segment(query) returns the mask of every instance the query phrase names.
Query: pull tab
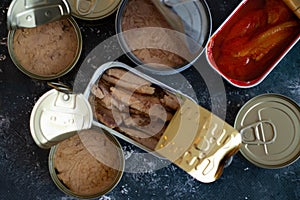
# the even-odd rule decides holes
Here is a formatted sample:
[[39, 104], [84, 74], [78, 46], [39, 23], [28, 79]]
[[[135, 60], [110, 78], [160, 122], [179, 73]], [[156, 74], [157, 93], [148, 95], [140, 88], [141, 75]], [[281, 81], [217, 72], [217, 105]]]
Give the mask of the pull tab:
[[9, 30], [13, 29], [22, 28], [31, 28], [54, 21], [70, 16], [71, 12], [67, 0], [13, 0], [9, 7], [7, 17], [7, 25]]
[[[255, 145], [265, 145], [274, 143], [277, 137], [277, 133], [275, 125], [271, 121], [263, 120], [262, 120], [255, 123], [249, 125], [243, 128], [240, 132], [242, 136], [242, 141], [244, 144]], [[264, 124], [267, 125], [269, 125], [272, 131], [272, 137], [269, 139], [266, 138], [266, 135], [264, 131]]]
[[72, 94], [73, 92], [72, 88], [69, 86], [61, 82], [48, 82], [47, 84], [54, 89], [55, 89], [60, 92], [67, 94]]
[[96, 6], [98, 2], [98, 0], [76, 0], [76, 10], [80, 15], [84, 16], [90, 14], [94, 11]]

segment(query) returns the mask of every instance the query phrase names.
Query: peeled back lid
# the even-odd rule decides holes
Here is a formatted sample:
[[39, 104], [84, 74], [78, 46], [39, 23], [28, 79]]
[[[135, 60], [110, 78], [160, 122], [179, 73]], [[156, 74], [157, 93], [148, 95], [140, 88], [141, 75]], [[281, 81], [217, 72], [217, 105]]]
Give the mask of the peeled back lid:
[[70, 16], [71, 12], [67, 0], [13, 0], [10, 5], [8, 10], [7, 19], [7, 25], [9, 30], [20, 28], [31, 28], [54, 21]]
[[33, 138], [36, 144], [42, 148], [49, 148], [63, 140], [67, 139], [73, 135], [77, 134], [77, 131], [83, 130], [91, 128], [93, 118], [91, 106], [82, 94], [65, 93], [57, 90], [56, 89], [52, 89], [39, 98], [34, 107], [31, 113], [30, 120], [30, 130]]
[[288, 165], [296, 161], [300, 156], [300, 108], [298, 104], [289, 98], [278, 94], [266, 94], [255, 97], [250, 100], [242, 107], [237, 116], [234, 127], [242, 134], [242, 144], [240, 150], [241, 154], [248, 160], [259, 167], [268, 168], [280, 168]]

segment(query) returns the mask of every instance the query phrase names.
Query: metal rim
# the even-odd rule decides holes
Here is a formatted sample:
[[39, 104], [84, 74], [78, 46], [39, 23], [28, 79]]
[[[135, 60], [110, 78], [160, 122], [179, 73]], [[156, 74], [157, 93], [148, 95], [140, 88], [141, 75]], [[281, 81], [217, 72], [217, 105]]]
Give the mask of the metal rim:
[[[282, 100], [292, 105], [294, 109], [300, 112], [300, 108], [298, 104], [296, 102], [289, 98], [283, 95], [279, 94], [271, 93], [267, 93], [269, 94], [265, 94], [259, 95], [251, 99], [247, 102], [245, 104], [239, 111], [236, 118], [235, 117], [234, 127], [237, 128], [239, 121], [240, 117], [245, 114], [245, 109], [250, 106], [254, 102], [256, 102], [264, 98], [275, 98], [279, 100]], [[297, 161], [300, 157], [300, 145], [296, 146], [296, 149], [293, 156], [289, 156], [289, 159], [281, 163], [273, 164], [262, 163], [254, 159], [254, 158], [247, 154], [247, 152], [243, 151], [242, 147], [240, 148], [240, 152], [243, 157], [253, 164], [259, 167], [269, 169], [276, 169], [285, 167], [292, 164]], [[300, 134], [299, 131], [298, 133], [294, 133], [296, 134]], [[298, 153], [297, 149], [299, 149]]]
[[31, 78], [41, 80], [50, 80], [58, 78], [65, 75], [73, 69], [77, 63], [81, 55], [82, 49], [82, 37], [80, 29], [78, 25], [75, 20], [71, 17], [67, 19], [74, 28], [76, 35], [78, 43], [78, 45], [75, 56], [71, 64], [66, 69], [55, 75], [47, 76], [43, 76], [32, 73], [25, 69], [19, 62], [15, 55], [13, 48], [13, 42], [14, 38], [15, 30], [10, 30], [8, 33], [8, 51], [11, 58], [16, 67], [25, 74]]
[[[180, 66], [170, 67], [173, 69], [160, 69], [160, 70], [148, 65], [146, 65], [132, 53], [125, 41], [124, 37], [122, 35], [122, 29], [121, 25], [122, 17], [123, 13], [128, 2], [128, 0], [123, 0], [119, 7], [117, 11], [115, 23], [115, 29], [117, 34], [117, 38], [122, 50], [123, 50], [128, 58], [135, 64], [141, 67], [141, 68], [145, 73], [150, 72], [151, 74], [164, 75], [170, 75], [182, 72], [191, 66], [192, 66], [195, 61], [204, 53], [205, 53], [205, 48], [203, 48], [197, 57], [196, 57], [190, 62], [187, 61], [186, 63]], [[206, 37], [204, 42], [203, 43], [203, 47], [206, 47], [212, 32], [212, 18], [210, 10], [205, 0], [199, 0], [199, 2], [203, 7], [204, 11], [205, 9], [205, 14], [208, 19], [207, 23], [208, 23], [207, 37]]]
[[[57, 175], [57, 171], [54, 167], [54, 155], [58, 145], [51, 147], [49, 154], [48, 161], [48, 166], [50, 174], [51, 177], [56, 186], [63, 192], [68, 195], [78, 198], [83, 199], [93, 199], [101, 196], [111, 191], [117, 186], [121, 179], [122, 178], [125, 167], [125, 159], [123, 153], [123, 151], [119, 142], [114, 136], [106, 132], [102, 134], [104, 134], [114, 143], [120, 148], [119, 154], [120, 156], [120, 170], [118, 170], [118, 173], [115, 179], [115, 180], [109, 188], [96, 194], [92, 195], [79, 195], [73, 192], [64, 185], [60, 180]], [[101, 134], [103, 133], [98, 133]]]

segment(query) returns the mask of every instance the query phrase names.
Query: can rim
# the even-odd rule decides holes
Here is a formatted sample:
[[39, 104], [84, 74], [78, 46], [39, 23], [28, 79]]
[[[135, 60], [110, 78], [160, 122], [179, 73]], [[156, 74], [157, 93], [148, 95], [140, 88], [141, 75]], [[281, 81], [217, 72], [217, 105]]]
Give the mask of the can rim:
[[145, 64], [138, 58], [134, 55], [128, 46], [122, 34], [121, 20], [122, 20], [123, 13], [127, 4], [129, 0], [123, 0], [119, 7], [117, 11], [115, 23], [115, 29], [117, 34], [117, 38], [122, 50], [123, 50], [128, 58], [135, 64], [141, 67], [142, 71], [146, 73], [148, 72], [152, 74], [161, 75], [170, 75], [182, 72], [183, 71], [190, 67], [198, 60], [201, 55], [205, 53], [205, 48], [207, 45], [210, 37], [212, 33], [212, 16], [208, 5], [206, 1], [207, 0], [199, 0], [199, 3], [204, 6], [203, 7], [205, 10], [205, 14], [208, 19], [207, 22], [208, 22], [207, 35], [203, 44], [203, 48], [195, 58], [191, 61], [187, 61], [183, 64], [179, 66], [175, 66], [169, 67], [172, 69], [159, 69], [154, 67], [150, 65]]
[[16, 30], [9, 30], [8, 35], [8, 40], [7, 44], [8, 46], [8, 51], [11, 58], [16, 67], [23, 73], [31, 78], [39, 80], [51, 80], [64, 76], [74, 68], [79, 60], [80, 57], [82, 52], [82, 35], [79, 27], [75, 20], [71, 17], [67, 18], [67, 19], [70, 23], [74, 29], [76, 34], [78, 44], [77, 47], [75, 56], [71, 64], [65, 69], [58, 73], [54, 75], [47, 76], [38, 75], [30, 72], [23, 67], [18, 60], [15, 55], [13, 48], [13, 43], [14, 35]]
[[107, 132], [104, 132], [99, 134], [104, 134], [115, 144], [120, 148], [119, 154], [120, 160], [120, 169], [119, 169], [114, 181], [111, 185], [110, 187], [105, 190], [95, 194], [91, 195], [80, 195], [75, 193], [66, 187], [59, 179], [57, 175], [56, 170], [54, 167], [54, 155], [57, 148], [58, 144], [52, 147], [51, 147], [48, 158], [48, 165], [49, 171], [51, 178], [57, 187], [64, 193], [71, 196], [82, 199], [93, 199], [101, 196], [111, 191], [117, 186], [121, 179], [123, 175], [125, 167], [125, 160], [121, 144], [119, 142], [114, 136]]
[[[239, 118], [245, 111], [244, 109], [252, 103], [262, 98], [267, 98], [271, 97], [283, 100], [289, 103], [294, 106], [294, 108], [300, 112], [300, 106], [292, 99], [288, 97], [281, 94], [273, 93], [265, 93], [267, 94], [262, 94], [254, 97], [246, 102], [239, 111], [235, 119], [234, 123], [234, 127], [237, 128], [237, 123], [238, 125]], [[279, 164], [269, 164], [261, 163], [250, 157], [246, 152], [242, 150], [242, 146], [239, 151], [242, 156], [247, 160], [253, 164], [259, 167], [267, 169], [278, 169], [283, 168], [294, 163], [299, 159], [300, 159], [300, 151], [294, 156], [290, 159], [289, 160]]]

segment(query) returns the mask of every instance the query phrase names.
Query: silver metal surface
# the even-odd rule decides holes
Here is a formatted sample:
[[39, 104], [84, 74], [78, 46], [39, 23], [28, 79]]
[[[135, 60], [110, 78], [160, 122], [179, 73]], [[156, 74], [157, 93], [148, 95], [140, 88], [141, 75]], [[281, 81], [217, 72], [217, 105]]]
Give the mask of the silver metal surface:
[[87, 101], [82, 94], [68, 94], [60, 92], [54, 89], [52, 89], [46, 93], [38, 100], [33, 109], [30, 118], [30, 130], [33, 138], [36, 144], [42, 148], [49, 148], [63, 140], [72, 136], [80, 130], [89, 129], [92, 124], [92, 111], [90, 105]]
[[7, 17], [7, 25], [9, 30], [20, 28], [31, 28], [67, 17], [69, 17], [71, 13], [67, 0], [13, 0], [10, 5], [8, 10]]

